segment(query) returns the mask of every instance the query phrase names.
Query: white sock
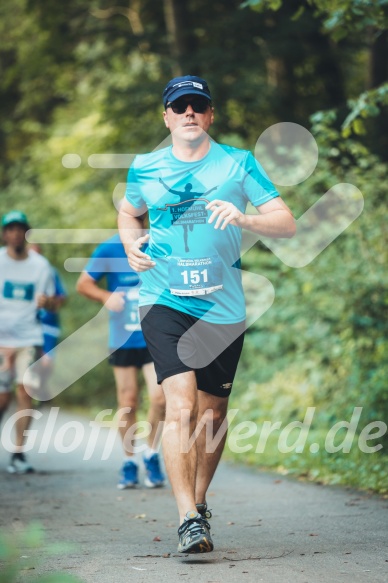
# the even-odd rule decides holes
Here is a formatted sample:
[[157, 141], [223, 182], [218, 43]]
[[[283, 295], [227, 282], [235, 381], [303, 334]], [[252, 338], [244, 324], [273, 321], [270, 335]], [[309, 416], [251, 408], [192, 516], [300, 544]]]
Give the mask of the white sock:
[[132, 461], [134, 464], [138, 465], [137, 461], [135, 457], [136, 456], [130, 456], [126, 455], [124, 458], [124, 462]]
[[156, 453], [158, 453], [157, 451], [148, 446], [147, 447], [143, 453], [143, 455], [145, 459], [149, 459], [150, 457]]

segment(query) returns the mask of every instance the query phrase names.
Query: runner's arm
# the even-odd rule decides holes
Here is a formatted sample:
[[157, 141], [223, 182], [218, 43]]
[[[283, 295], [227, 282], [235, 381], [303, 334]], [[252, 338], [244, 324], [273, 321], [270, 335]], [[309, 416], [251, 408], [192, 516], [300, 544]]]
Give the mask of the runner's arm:
[[90, 299], [105, 305], [105, 307], [111, 311], [118, 312], [122, 311], [125, 303], [124, 296], [125, 295], [123, 291], [117, 292], [112, 292], [102, 288], [97, 284], [96, 280], [91, 277], [87, 272], [83, 272], [80, 276], [77, 282], [76, 287], [77, 292]]
[[141, 251], [141, 247], [149, 240], [149, 234], [145, 232], [144, 225], [147, 208], [145, 205], [141, 208], [137, 208], [131, 205], [125, 198], [121, 205], [118, 217], [118, 225], [120, 237], [127, 255], [129, 264], [134, 271], [139, 272], [146, 271], [155, 266], [155, 262], [146, 254]]
[[243, 213], [230, 202], [219, 200], [214, 200], [205, 207], [213, 212], [208, 221], [210, 223], [215, 222], [214, 227], [218, 229], [224, 230], [229, 224], [240, 227], [255, 233], [273, 238], [290, 238], [294, 236], [296, 232], [296, 222], [289, 208], [280, 197], [277, 197], [257, 207], [255, 207], [259, 214], [248, 215]]

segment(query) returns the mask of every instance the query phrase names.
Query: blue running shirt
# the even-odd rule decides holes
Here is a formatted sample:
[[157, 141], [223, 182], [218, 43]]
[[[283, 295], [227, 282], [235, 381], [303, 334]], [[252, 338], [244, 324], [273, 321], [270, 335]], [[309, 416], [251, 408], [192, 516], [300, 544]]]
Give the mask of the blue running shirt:
[[[42, 324], [43, 334], [43, 351], [45, 355], [56, 347], [60, 333], [60, 318], [58, 312], [51, 312], [42, 308], [38, 312], [38, 318]], [[63, 298], [67, 298], [67, 293], [63, 283], [56, 269], [52, 268], [54, 277], [55, 287], [55, 296]]]
[[250, 152], [212, 142], [208, 154], [199, 161], [187, 162], [179, 160], [173, 155], [171, 147], [136, 157], [128, 173], [126, 200], [136, 208], [146, 205], [149, 211], [150, 235], [148, 253], [156, 263], [156, 267], [141, 273], [140, 306], [161, 304], [213, 323], [237, 323], [245, 319], [245, 303], [241, 280], [240, 262], [241, 228], [229, 224], [223, 231], [207, 223], [211, 213], [204, 208], [212, 200], [219, 199], [231, 202], [244, 214], [249, 201], [256, 207], [279, 195], [262, 168]]
[[138, 296], [140, 280], [137, 273], [133, 271], [129, 265], [125, 251], [118, 234], [98, 246], [93, 253], [85, 269], [89, 276], [98, 281], [106, 276], [107, 288], [110, 292], [118, 291], [124, 291], [125, 306], [121, 312], [109, 311], [109, 347], [114, 349], [121, 348], [145, 348], [146, 344], [141, 330], [138, 312]]

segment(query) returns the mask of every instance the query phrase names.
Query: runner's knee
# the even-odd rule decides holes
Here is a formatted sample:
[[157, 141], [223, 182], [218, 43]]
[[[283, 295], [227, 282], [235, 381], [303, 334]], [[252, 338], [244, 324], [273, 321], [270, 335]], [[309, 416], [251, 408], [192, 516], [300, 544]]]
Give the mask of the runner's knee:
[[190, 422], [195, 421], [198, 413], [198, 409], [197, 402], [191, 398], [185, 395], [181, 395], [176, 397], [175, 395], [173, 399], [167, 399], [166, 408], [166, 418], [169, 422], [174, 421], [178, 423], [184, 419], [190, 419]]
[[119, 408], [123, 408], [126, 407], [131, 408], [131, 411], [136, 411], [138, 407], [138, 399], [137, 395], [136, 395], [131, 392], [126, 392], [124, 391], [118, 395], [118, 402]]
[[155, 395], [155, 394], [150, 396], [150, 402], [151, 406], [155, 409], [161, 410], [165, 410], [166, 405], [166, 401], [163, 393]]
[[22, 384], [18, 384], [15, 391], [16, 397], [19, 403], [23, 403], [24, 407], [25, 406], [31, 407], [32, 402], [32, 398], [27, 391], [26, 387]]

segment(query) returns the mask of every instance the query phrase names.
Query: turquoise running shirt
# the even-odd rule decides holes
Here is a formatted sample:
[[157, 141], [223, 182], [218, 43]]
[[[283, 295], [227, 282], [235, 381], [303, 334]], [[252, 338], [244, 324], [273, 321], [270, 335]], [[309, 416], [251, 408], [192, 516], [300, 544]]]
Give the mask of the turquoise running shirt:
[[208, 154], [198, 161], [186, 162], [179, 160], [173, 155], [171, 147], [136, 157], [128, 172], [126, 199], [136, 208], [147, 206], [149, 212], [150, 238], [147, 252], [156, 263], [155, 267], [139, 274], [142, 281], [140, 292], [140, 306], [161, 304], [213, 323], [231, 324], [243, 321], [245, 317], [245, 303], [241, 279], [240, 260], [241, 228], [229, 224], [224, 230], [214, 228], [214, 223], [207, 223], [211, 213], [205, 206], [214, 199], [230, 201], [244, 214], [249, 201], [256, 207], [279, 195], [260, 165], [249, 151], [218, 144], [211, 141]]

